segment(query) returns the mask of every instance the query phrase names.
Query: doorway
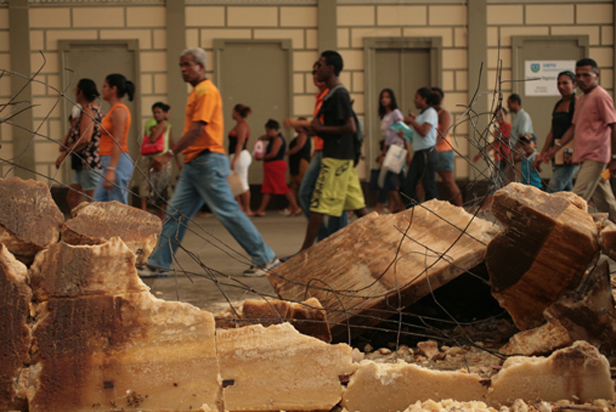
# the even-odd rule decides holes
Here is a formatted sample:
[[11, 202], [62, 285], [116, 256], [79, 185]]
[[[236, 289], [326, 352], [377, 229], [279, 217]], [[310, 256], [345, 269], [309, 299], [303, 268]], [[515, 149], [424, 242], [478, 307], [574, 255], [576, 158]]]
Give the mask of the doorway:
[[364, 114], [366, 135], [365, 154], [367, 173], [369, 177], [369, 170], [376, 167], [375, 160], [380, 150], [379, 143], [381, 139], [380, 120], [378, 113], [380, 91], [385, 88], [393, 89], [400, 110], [405, 115], [409, 113], [417, 113], [413, 102], [416, 90], [425, 86], [439, 86], [441, 69], [441, 38], [364, 38], [366, 71], [365, 78], [366, 101]]
[[[232, 108], [239, 103], [249, 106], [252, 112], [247, 119], [250, 130], [250, 138], [247, 149], [251, 152], [254, 142], [265, 133], [264, 126], [268, 119], [274, 119], [282, 125], [283, 121], [293, 113], [292, 101], [292, 57], [290, 40], [260, 40], [256, 41], [215, 39], [214, 44], [216, 78], [223, 102], [225, 134], [236, 124], [232, 117]], [[249, 184], [261, 184], [263, 179], [263, 168], [261, 163], [253, 160], [249, 172]], [[281, 129], [288, 147], [293, 131]], [[225, 137], [225, 148], [229, 145]]]
[[[130, 110], [132, 118], [128, 145], [131, 156], [135, 161], [139, 156], [139, 150], [140, 132], [143, 128], [141, 120], [140, 95], [140, 86], [139, 81], [140, 77], [138, 40], [93, 41], [65, 40], [60, 40], [58, 44], [60, 56], [60, 62], [61, 84], [62, 90], [67, 90], [67, 96], [74, 101], [74, 89], [80, 78], [91, 78], [96, 84], [99, 92], [107, 75], [114, 73], [120, 73], [135, 84], [136, 91], [132, 103], [126, 98], [124, 102]], [[63, 119], [67, 119], [73, 105], [66, 100], [63, 105]], [[71, 170], [65, 167], [63, 171], [64, 182], [70, 182]], [[99, 103], [104, 114], [108, 111], [109, 105], [101, 99]], [[65, 133], [68, 128], [68, 122], [65, 120], [63, 129]]]
[[[589, 44], [588, 36], [581, 35], [573, 36], [512, 36], [512, 74], [514, 80], [525, 79], [527, 66], [532, 63], [541, 64], [552, 61], [557, 62], [570, 61], [573, 69], [576, 61], [584, 57], [588, 56]], [[523, 109], [531, 116], [534, 133], [537, 139], [537, 151], [541, 150], [551, 126], [552, 111], [560, 96], [557, 91], [555, 93], [543, 92], [537, 87], [530, 87], [529, 90], [534, 90], [527, 94], [527, 84], [516, 81], [513, 84], [513, 92], [520, 95]], [[550, 167], [544, 167], [541, 175], [545, 178], [550, 177], [552, 173]], [[553, 81], [556, 85], [557, 71], [549, 77], [554, 77]], [[576, 94], [580, 95], [579, 88]], [[533, 86], [532, 82], [528, 86]]]

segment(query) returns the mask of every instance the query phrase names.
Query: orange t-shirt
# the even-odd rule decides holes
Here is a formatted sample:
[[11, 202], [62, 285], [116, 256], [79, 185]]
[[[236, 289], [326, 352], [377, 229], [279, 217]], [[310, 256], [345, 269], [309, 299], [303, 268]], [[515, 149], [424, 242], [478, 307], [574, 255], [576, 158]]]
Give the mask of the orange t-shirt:
[[185, 121], [183, 135], [187, 133], [194, 122], [201, 122], [205, 123], [203, 134], [196, 139], [190, 146], [183, 150], [184, 160], [187, 163], [194, 159], [198, 154], [207, 149], [212, 152], [226, 154], [223, 144], [224, 124], [222, 110], [222, 101], [219, 90], [211, 81], [206, 79], [193, 88], [188, 97], [185, 114]]
[[[128, 135], [132, 120], [130, 111], [126, 105], [121, 103], [118, 103], [110, 108], [110, 109], [101, 122], [101, 136], [99, 148], [99, 154], [102, 156], [107, 156], [112, 154], [112, 150], [116, 143], [116, 139], [124, 152], [128, 153]], [[127, 113], [127, 119], [124, 132], [124, 135], [119, 138], [114, 139], [111, 135], [113, 131], [113, 125], [111, 119], [111, 113], [118, 108], [124, 108]]]
[[[326, 89], [316, 94], [316, 101], [314, 110], [313, 117], [316, 117], [320, 110], [322, 106], [324, 97], [326, 96], [330, 89]], [[324, 143], [322, 138], [318, 137], [319, 136], [315, 136], [313, 141], [314, 145], [314, 150], [317, 151], [323, 150]], [[323, 121], [323, 116], [321, 116], [321, 121]]]

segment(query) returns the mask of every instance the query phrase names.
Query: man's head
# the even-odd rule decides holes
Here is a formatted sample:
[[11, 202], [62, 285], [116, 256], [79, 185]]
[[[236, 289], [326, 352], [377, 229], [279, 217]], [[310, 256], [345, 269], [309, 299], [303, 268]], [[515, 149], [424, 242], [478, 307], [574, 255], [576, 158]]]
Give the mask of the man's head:
[[326, 90], [327, 86], [325, 82], [319, 80], [318, 75], [318, 70], [320, 66], [320, 65], [319, 61], [316, 61], [313, 65], [312, 76], [314, 85], [321, 91]]
[[194, 86], [205, 79], [206, 52], [200, 48], [190, 48], [183, 51], [180, 57], [180, 66], [183, 80]]
[[342, 70], [343, 68], [343, 60], [340, 54], [335, 51], [329, 50], [323, 52], [318, 62], [317, 77], [319, 81], [326, 81], [333, 76], [337, 78]]
[[507, 101], [508, 110], [515, 114], [516, 113], [522, 108], [522, 104], [521, 99], [519, 95], [514, 93], [510, 95]]
[[575, 75], [577, 81], [577, 85], [584, 93], [588, 93], [598, 86], [599, 74], [597, 63], [592, 59], [588, 58], [584, 58], [576, 62]]

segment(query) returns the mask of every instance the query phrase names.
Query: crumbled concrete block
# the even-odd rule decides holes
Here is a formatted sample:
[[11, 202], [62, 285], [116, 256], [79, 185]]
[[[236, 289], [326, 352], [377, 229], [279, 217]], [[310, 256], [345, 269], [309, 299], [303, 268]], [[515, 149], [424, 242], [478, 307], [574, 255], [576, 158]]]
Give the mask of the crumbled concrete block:
[[235, 329], [218, 329], [216, 338], [223, 388], [224, 407], [226, 411], [277, 411], [281, 410], [304, 411], [328, 411], [340, 401], [343, 389], [340, 379], [352, 374], [356, 367], [352, 362], [352, 348], [345, 344], [329, 345], [315, 338], [300, 334], [288, 322], [266, 328], [256, 325]]
[[136, 256], [136, 264], [145, 264], [156, 245], [158, 236], [162, 228], [162, 224], [159, 218], [145, 211], [113, 201], [106, 202], [82, 203], [71, 211], [73, 218], [66, 221], [62, 229], [62, 238], [65, 242], [76, 245], [94, 245], [104, 243], [114, 237], [119, 237]]
[[12, 177], [8, 179], [0, 179], [0, 241], [19, 259], [27, 264], [31, 262], [37, 252], [58, 241], [60, 234], [60, 229], [64, 221], [64, 216], [55, 203], [48, 188], [44, 183]]
[[510, 405], [517, 399], [528, 401], [538, 399], [547, 401], [572, 400], [584, 401], [598, 399], [614, 400], [614, 386], [610, 373], [610, 366], [607, 360], [594, 346], [582, 341], [577, 341], [571, 346], [557, 351], [547, 358], [537, 357], [512, 357], [507, 359], [502, 368], [491, 380], [491, 386], [487, 396], [486, 403], [493, 406]]
[[511, 337], [508, 343], [501, 348], [500, 352], [506, 355], [520, 355], [529, 356], [549, 354], [555, 350], [572, 344], [573, 340], [565, 327], [555, 319], [554, 321], [545, 323], [539, 327], [520, 332]]
[[32, 293], [27, 283], [27, 268], [10, 253], [5, 245], [0, 243], [0, 387], [0, 410], [22, 409], [26, 399], [20, 399], [16, 383], [22, 370], [29, 361], [29, 351], [31, 340], [31, 331], [27, 323], [30, 315], [30, 303], [32, 299]]
[[461, 401], [484, 400], [488, 390], [482, 383], [481, 377], [476, 374], [471, 374], [461, 371], [435, 371], [401, 361], [395, 364], [384, 364], [366, 360], [360, 363], [359, 368], [351, 378], [343, 396], [342, 406], [350, 412], [392, 412], [401, 411], [418, 401], [453, 399]]

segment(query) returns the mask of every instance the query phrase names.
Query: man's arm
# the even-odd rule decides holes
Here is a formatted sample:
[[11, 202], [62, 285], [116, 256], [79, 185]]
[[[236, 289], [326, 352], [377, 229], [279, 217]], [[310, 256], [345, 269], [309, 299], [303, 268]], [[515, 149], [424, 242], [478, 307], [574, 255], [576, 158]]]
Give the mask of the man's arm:
[[196, 121], [192, 123], [191, 128], [187, 132], [173, 148], [170, 148], [171, 152], [166, 153], [153, 159], [151, 166], [155, 171], [160, 171], [163, 165], [170, 161], [175, 155], [171, 153], [179, 153], [183, 150], [191, 145], [196, 141], [198, 137], [202, 135], [206, 123], [202, 121]]
[[314, 118], [311, 124], [313, 129], [317, 134], [321, 134], [340, 135], [354, 133], [358, 130], [357, 129], [353, 116], [347, 118], [345, 123], [343, 125], [333, 126], [326, 126], [322, 124], [318, 118]]

